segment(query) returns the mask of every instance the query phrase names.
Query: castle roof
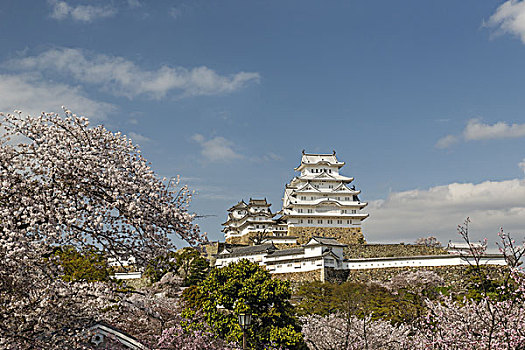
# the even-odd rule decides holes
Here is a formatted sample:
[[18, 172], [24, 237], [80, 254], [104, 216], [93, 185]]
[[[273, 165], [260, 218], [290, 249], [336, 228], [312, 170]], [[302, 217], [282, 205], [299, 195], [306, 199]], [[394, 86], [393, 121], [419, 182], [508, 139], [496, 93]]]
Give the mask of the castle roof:
[[229, 211], [233, 211], [237, 209], [246, 208], [247, 206], [247, 204], [243, 201], [245, 200], [242, 200], [240, 201], [236, 204], [227, 210]]
[[[261, 212], [253, 212], [247, 211], [247, 213], [243, 216], [239, 218], [236, 218], [229, 214], [226, 222], [222, 223], [222, 225], [227, 225], [231, 223], [245, 221], [261, 223], [273, 221], [275, 221], [272, 219], [276, 214], [269, 212], [259, 211]], [[262, 217], [267, 217], [267, 219], [261, 220], [250, 220], [250, 218], [259, 218]]]
[[272, 252], [271, 255], [273, 257], [281, 256], [294, 255], [303, 254], [304, 252], [304, 247], [297, 247], [299, 248], [294, 248], [278, 250]]
[[331, 181], [335, 181], [350, 182], [354, 180], [355, 179], [351, 177], [347, 177], [339, 174], [329, 174], [324, 172], [322, 173], [313, 175], [311, 174], [306, 174], [295, 178], [295, 179], [302, 180], [316, 180]]
[[347, 245], [338, 242], [335, 238], [326, 237], [314, 236], [313, 236], [309, 242], [305, 245], [314, 245], [333, 246], [344, 247]]
[[268, 207], [272, 205], [268, 203], [267, 202], [266, 198], [262, 199], [253, 199], [251, 197], [248, 205], [251, 206], [264, 206]]
[[303, 149], [302, 155], [301, 164], [294, 170], [299, 171], [303, 169], [305, 165], [319, 165], [323, 164], [340, 167], [344, 166], [345, 162], [339, 162], [336, 157], [336, 153], [334, 150], [332, 154], [310, 153], [312, 154], [306, 153]]
[[218, 254], [222, 257], [226, 257], [243, 256], [257, 255], [263, 253], [267, 253], [275, 251], [277, 249], [273, 243], [264, 243], [266, 244], [255, 245], [253, 246], [237, 247], [223, 250], [222, 252]]

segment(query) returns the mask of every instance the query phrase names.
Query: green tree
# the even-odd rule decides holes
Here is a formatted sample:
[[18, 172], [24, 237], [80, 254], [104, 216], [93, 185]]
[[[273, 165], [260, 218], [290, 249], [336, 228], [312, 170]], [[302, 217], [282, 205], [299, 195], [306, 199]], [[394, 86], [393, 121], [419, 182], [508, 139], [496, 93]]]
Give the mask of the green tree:
[[316, 315], [327, 316], [335, 311], [335, 307], [334, 296], [337, 285], [333, 283], [325, 282], [316, 281], [300, 285], [297, 291], [297, 296], [300, 300], [296, 307], [297, 312], [299, 316], [312, 315]]
[[161, 279], [166, 273], [171, 272], [177, 273], [178, 269], [176, 262], [176, 252], [171, 251], [164, 254], [156, 257], [148, 262], [144, 272], [144, 277], [147, 277], [152, 284], [161, 280]]
[[205, 258], [201, 256], [200, 252], [195, 249], [196, 248], [187, 247], [177, 252], [176, 259], [176, 264], [178, 269], [178, 273], [184, 278], [183, 286], [190, 286], [195, 285], [201, 282], [206, 278], [208, 274], [210, 269], [209, 262]]
[[144, 273], [145, 277], [149, 278], [152, 283], [157, 282], [168, 272], [172, 272], [183, 278], [183, 286], [190, 286], [195, 285], [203, 281], [209, 273], [209, 263], [195, 248], [187, 247], [175, 252], [167, 252], [169, 253], [157, 257], [149, 262]]
[[203, 320], [197, 320], [190, 326], [197, 327], [205, 321], [218, 336], [229, 341], [239, 342], [242, 338], [242, 330], [238, 324], [237, 316], [241, 312], [253, 314], [252, 325], [247, 329], [248, 347], [255, 349], [260, 349], [270, 346], [280, 347], [286, 349], [306, 349], [292, 305], [288, 301], [291, 296], [291, 290], [288, 282], [272, 278], [269, 272], [254, 263], [243, 260], [220, 269], [214, 269], [206, 279], [199, 285], [188, 290], [184, 296], [187, 304], [187, 308], [184, 313], [188, 319], [194, 319], [200, 310], [203, 316]]
[[296, 307], [297, 311], [299, 315], [316, 315], [325, 316], [336, 313], [350, 319], [354, 316], [361, 318], [367, 316], [371, 316], [372, 320], [382, 319], [397, 323], [412, 320], [417, 316], [418, 312], [415, 308], [414, 304], [408, 299], [412, 296], [405, 293], [395, 293], [383, 286], [372, 283], [368, 283], [346, 282], [341, 284], [337, 284], [324, 282], [310, 282], [299, 287], [297, 294], [300, 300]]
[[94, 247], [87, 247], [79, 251], [75, 247], [69, 246], [55, 248], [54, 256], [58, 258], [58, 263], [62, 266], [63, 272], [62, 279], [67, 282], [76, 281], [86, 281], [90, 282], [101, 281], [108, 281], [112, 271], [108, 265], [104, 254]]

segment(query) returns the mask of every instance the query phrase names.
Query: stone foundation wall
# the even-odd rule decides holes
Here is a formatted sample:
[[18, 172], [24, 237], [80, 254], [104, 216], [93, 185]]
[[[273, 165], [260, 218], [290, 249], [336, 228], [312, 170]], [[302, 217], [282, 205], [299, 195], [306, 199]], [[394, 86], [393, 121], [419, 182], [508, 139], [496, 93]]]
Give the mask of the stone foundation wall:
[[337, 283], [339, 284], [344, 282], [347, 281], [349, 276], [350, 270], [337, 270], [333, 268], [325, 268], [324, 271], [324, 282]]
[[294, 284], [300, 284], [306, 282], [318, 281], [322, 281], [321, 277], [321, 269], [316, 270], [301, 272], [279, 273], [272, 274], [272, 277], [278, 279], [291, 281], [293, 285]]
[[[365, 283], [375, 281], [380, 282], [387, 282], [397, 275], [404, 272], [422, 270], [432, 271], [444, 279], [446, 285], [450, 285], [465, 286], [469, 276], [467, 272], [470, 266], [437, 266], [435, 267], [407, 267], [389, 268], [375, 269], [349, 270], [347, 281]], [[483, 267], [493, 279], [503, 275], [507, 268], [502, 266], [487, 266]]]
[[[271, 274], [273, 278], [290, 281], [294, 289], [307, 282], [320, 281], [340, 284], [346, 281], [362, 283], [376, 282], [381, 283], [387, 282], [397, 275], [405, 272], [421, 270], [433, 271], [445, 281], [445, 285], [453, 285], [459, 288], [463, 288], [472, 276], [472, 274], [468, 274], [469, 266], [439, 266], [435, 267], [406, 267], [373, 269], [351, 270], [338, 270], [331, 268], [326, 268], [312, 271]], [[483, 267], [490, 277], [496, 279], [500, 278], [508, 269], [502, 266], [487, 266]]]
[[288, 235], [297, 237], [297, 242], [299, 245], [307, 243], [311, 237], [316, 236], [328, 237], [337, 239], [340, 243], [347, 244], [361, 244], [365, 242], [361, 227], [350, 227], [346, 228], [332, 227], [288, 227]]
[[390, 257], [418, 256], [429, 255], [448, 255], [447, 251], [443, 248], [439, 247], [429, 247], [424, 245], [408, 244], [404, 244], [350, 244], [344, 248], [344, 257], [348, 259], [365, 258]]
[[229, 244], [249, 245], [253, 245], [252, 241], [249, 239], [257, 235], [257, 233], [255, 232], [249, 232], [246, 234], [241, 236], [231, 237], [228, 238], [224, 241]]

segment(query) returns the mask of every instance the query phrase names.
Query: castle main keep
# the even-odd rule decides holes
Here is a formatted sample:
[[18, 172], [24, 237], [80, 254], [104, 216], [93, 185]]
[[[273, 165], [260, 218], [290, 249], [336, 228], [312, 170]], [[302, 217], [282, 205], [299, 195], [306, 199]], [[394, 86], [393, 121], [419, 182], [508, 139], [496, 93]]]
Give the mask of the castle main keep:
[[364, 239], [360, 223], [369, 216], [362, 210], [367, 206], [367, 202], [362, 202], [359, 197], [361, 192], [351, 185], [354, 178], [340, 174], [340, 170], [346, 163], [337, 159], [335, 151], [330, 154], [310, 154], [303, 151], [300, 164], [294, 169], [298, 174], [289, 183], [285, 185], [282, 209], [276, 213], [272, 213], [266, 199], [250, 199], [247, 203], [242, 200], [228, 210], [228, 219], [223, 225], [226, 242], [232, 244], [248, 244], [258, 237], [277, 244], [305, 244], [311, 237], [320, 236], [333, 238], [344, 244], [364, 243]]

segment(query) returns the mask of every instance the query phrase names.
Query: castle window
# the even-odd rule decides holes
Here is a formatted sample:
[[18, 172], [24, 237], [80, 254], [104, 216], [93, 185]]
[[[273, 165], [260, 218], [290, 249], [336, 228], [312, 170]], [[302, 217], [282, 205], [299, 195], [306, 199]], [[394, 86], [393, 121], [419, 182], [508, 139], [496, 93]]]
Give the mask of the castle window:
[[358, 212], [356, 210], [352, 210], [352, 213], [356, 214], [354, 213]]
[[308, 224], [312, 224], [313, 222], [313, 220], [309, 219], [308, 220]]
[[322, 220], [318, 220], [318, 224], [322, 224], [324, 222]]
[[349, 197], [345, 197], [345, 200], [348, 201], [351, 199]]
[[303, 223], [303, 219], [300, 219], [299, 222], [300, 223], [302, 224]]
[[308, 214], [309, 213], [312, 213], [312, 209], [307, 209]]
[[337, 220], [337, 224], [342, 224], [342, 220]]

